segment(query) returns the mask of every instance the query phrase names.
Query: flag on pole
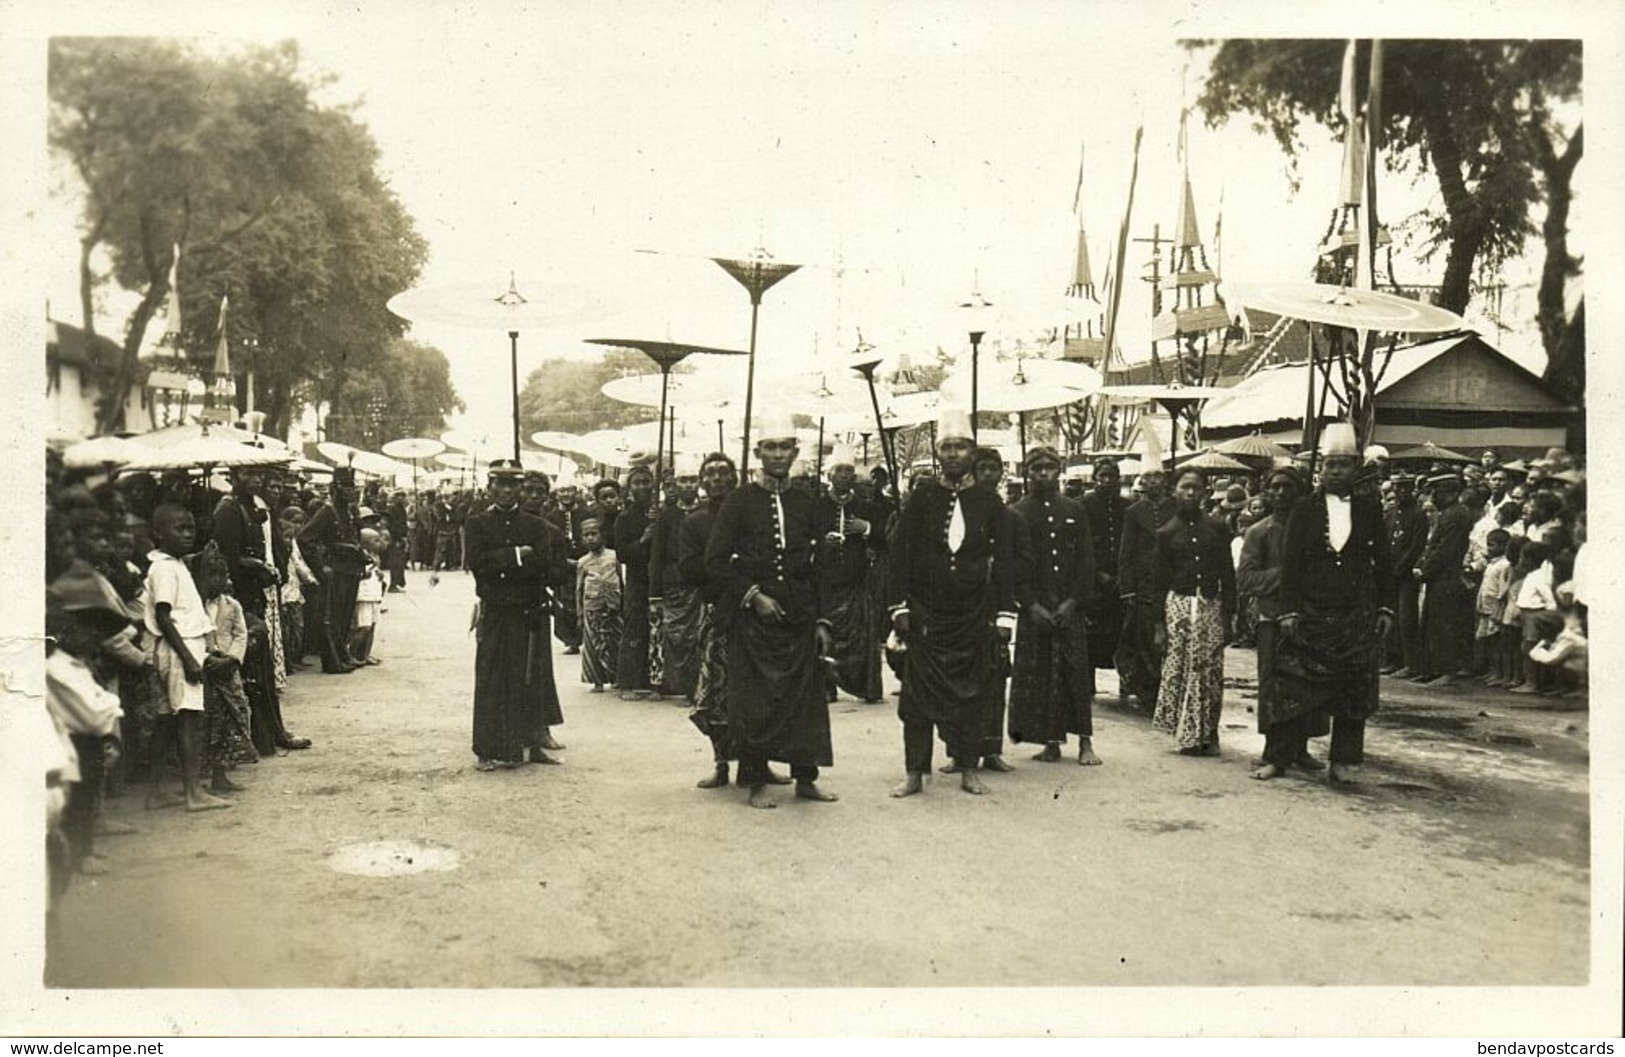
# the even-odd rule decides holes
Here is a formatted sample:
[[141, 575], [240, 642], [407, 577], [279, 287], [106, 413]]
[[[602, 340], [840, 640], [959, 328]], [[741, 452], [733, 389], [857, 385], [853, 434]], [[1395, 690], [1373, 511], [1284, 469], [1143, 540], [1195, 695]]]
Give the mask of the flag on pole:
[[1081, 193], [1083, 184], [1084, 168], [1084, 145], [1080, 144], [1080, 157], [1076, 184], [1072, 209], [1075, 214], [1078, 213], [1081, 205]]
[[[166, 300], [155, 311], [149, 323], [137, 355], [139, 360], [148, 360], [160, 355], [178, 353], [181, 336], [181, 319], [178, 286], [178, 267], [180, 248], [176, 243], [173, 248], [172, 261], [168, 272]], [[161, 326], [154, 326], [161, 314], [164, 320]]]
[[1102, 357], [1102, 374], [1110, 371], [1114, 352], [1114, 345], [1123, 285], [1123, 273], [1127, 257], [1127, 245], [1131, 221], [1135, 189], [1137, 182], [1139, 153], [1143, 136], [1143, 125], [1135, 130], [1130, 183], [1126, 207], [1121, 222], [1112, 266], [1109, 272], [1111, 276], [1104, 337], [1104, 351]]
[[228, 343], [228, 298], [223, 294], [219, 317], [219, 334], [213, 371], [215, 376], [213, 389], [216, 395], [225, 399], [233, 399], [236, 394], [235, 386], [230, 367]]
[[1346, 122], [1340, 184], [1340, 202], [1345, 206], [1357, 206], [1362, 202], [1365, 180], [1363, 169], [1366, 158], [1361, 116], [1356, 97], [1356, 62], [1357, 40], [1350, 40], [1346, 48], [1342, 71], [1340, 98], [1340, 107]]

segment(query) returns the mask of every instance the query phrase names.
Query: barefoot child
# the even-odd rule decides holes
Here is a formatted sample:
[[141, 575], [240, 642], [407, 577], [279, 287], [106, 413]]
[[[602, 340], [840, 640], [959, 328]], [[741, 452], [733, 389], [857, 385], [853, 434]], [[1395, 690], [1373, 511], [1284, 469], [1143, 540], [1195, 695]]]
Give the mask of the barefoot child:
[[602, 692], [605, 684], [614, 682], [621, 630], [621, 586], [619, 565], [615, 555], [605, 549], [600, 520], [589, 518], [582, 522], [581, 531], [587, 551], [578, 561], [576, 594], [578, 611], [583, 629], [582, 662], [582, 681], [592, 683], [594, 693]]
[[203, 662], [205, 703], [208, 726], [204, 768], [210, 775], [209, 792], [217, 794], [241, 791], [243, 787], [231, 780], [226, 771], [237, 764], [259, 760], [251, 735], [251, 711], [240, 670], [248, 647], [249, 629], [241, 604], [230, 594], [229, 564], [212, 540], [198, 556], [195, 566], [204, 606], [213, 626], [205, 638], [206, 654]]
[[371, 655], [377, 620], [385, 592], [384, 555], [388, 545], [386, 532], [373, 528], [363, 528], [360, 532], [360, 543], [368, 561], [357, 590], [354, 625], [349, 645], [350, 656], [360, 664], [374, 666], [383, 663]]
[[[153, 637], [153, 661], [166, 692], [153, 736], [152, 787], [147, 802], [149, 809], [184, 804], [190, 812], [231, 807], [231, 803], [201, 789], [200, 776], [206, 730], [205, 696], [202, 684], [206, 637], [213, 627], [191, 574], [181, 559], [192, 547], [195, 530], [194, 516], [182, 506], [165, 503], [154, 510], [153, 527], [157, 548], [150, 553], [144, 601], [144, 624]], [[163, 788], [171, 749], [178, 743], [183, 774], [184, 796], [180, 798]]]

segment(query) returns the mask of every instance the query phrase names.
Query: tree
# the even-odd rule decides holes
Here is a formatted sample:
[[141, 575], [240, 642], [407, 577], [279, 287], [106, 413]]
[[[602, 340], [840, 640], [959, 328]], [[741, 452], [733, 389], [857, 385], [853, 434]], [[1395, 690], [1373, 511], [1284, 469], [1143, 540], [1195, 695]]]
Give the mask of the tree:
[[447, 415], [465, 409], [451, 382], [448, 362], [441, 350], [407, 339], [397, 339], [386, 348], [376, 369], [368, 372], [369, 384], [346, 386], [326, 418], [326, 438], [375, 452], [391, 440], [419, 436], [437, 437], [446, 427]]
[[[80, 235], [81, 309], [86, 330], [95, 333], [94, 291], [109, 280], [142, 295], [124, 329], [123, 356], [105, 384], [98, 425], [103, 431], [118, 427], [147, 325], [167, 294], [173, 245], [182, 246], [179, 280], [187, 329], [181, 345], [202, 362], [218, 339], [216, 309], [223, 292], [233, 301], [229, 344], [234, 357], [252, 357], [272, 429], [280, 432], [301, 402], [319, 396], [334, 401], [359, 368], [377, 365], [404, 325], [383, 307], [389, 297], [412, 284], [427, 248], [393, 194], [376, 172], [377, 149], [368, 132], [345, 111], [316, 106], [311, 94], [316, 85], [300, 75], [298, 49], [291, 41], [224, 59], [205, 57], [184, 42], [158, 39], [56, 38], [51, 42], [48, 67], [50, 148], [71, 170], [84, 192]], [[92, 261], [99, 249], [109, 256], [110, 275], [97, 275]]]
[[[658, 418], [660, 409], [624, 403], [603, 395], [601, 389], [604, 384], [622, 376], [647, 373], [656, 369], [653, 363], [640, 352], [611, 348], [597, 361], [548, 359], [529, 374], [520, 395], [521, 435], [541, 430], [581, 434], [603, 429], [616, 429]], [[673, 373], [685, 373], [688, 365], [679, 363]]]
[[[1474, 276], [1518, 255], [1535, 228], [1530, 216], [1537, 202], [1546, 202], [1546, 223], [1542, 229], [1546, 258], [1541, 288], [1540, 326], [1548, 357], [1557, 354], [1563, 328], [1562, 283], [1579, 265], [1567, 252], [1567, 220], [1574, 170], [1583, 149], [1582, 127], [1564, 116], [1580, 95], [1581, 50], [1580, 41], [1385, 40], [1380, 122], [1384, 157], [1389, 169], [1406, 172], [1418, 167], [1435, 175], [1444, 213], [1427, 217], [1429, 254], [1443, 251], [1445, 263], [1437, 304], [1460, 313], [1468, 305]], [[1271, 133], [1290, 160], [1303, 150], [1301, 127], [1305, 120], [1322, 124], [1333, 137], [1341, 135], [1343, 120], [1338, 103], [1344, 41], [1329, 40], [1234, 40], [1218, 43], [1198, 105], [1214, 127], [1238, 113], [1252, 114], [1256, 126]], [[1364, 45], [1358, 63], [1362, 98], [1369, 75], [1369, 45]]]

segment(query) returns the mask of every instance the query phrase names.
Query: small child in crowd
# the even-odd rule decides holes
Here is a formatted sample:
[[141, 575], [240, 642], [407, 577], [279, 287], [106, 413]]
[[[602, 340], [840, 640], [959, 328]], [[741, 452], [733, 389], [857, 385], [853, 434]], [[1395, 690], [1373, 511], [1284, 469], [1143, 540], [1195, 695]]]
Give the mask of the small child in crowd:
[[588, 550], [578, 561], [576, 595], [583, 632], [582, 656], [582, 680], [592, 684], [592, 693], [602, 692], [605, 685], [614, 682], [621, 633], [621, 594], [620, 567], [615, 555], [605, 549], [600, 522], [594, 517], [581, 522], [582, 539]]

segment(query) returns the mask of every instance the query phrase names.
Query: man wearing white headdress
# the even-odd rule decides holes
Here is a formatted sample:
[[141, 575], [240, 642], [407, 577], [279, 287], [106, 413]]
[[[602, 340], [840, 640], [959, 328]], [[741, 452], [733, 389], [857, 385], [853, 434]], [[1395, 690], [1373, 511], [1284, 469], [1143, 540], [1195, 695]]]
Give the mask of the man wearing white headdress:
[[[1361, 460], [1353, 429], [1344, 422], [1328, 425], [1321, 439], [1321, 486], [1291, 509], [1282, 554], [1276, 692], [1281, 715], [1328, 715], [1332, 719], [1329, 778], [1333, 784], [1349, 783], [1363, 756], [1365, 722], [1377, 706], [1377, 682], [1383, 642], [1394, 617], [1389, 605], [1390, 559], [1380, 503], [1369, 491], [1353, 488]], [[1276, 768], [1263, 768], [1254, 776], [1267, 779]]]
[[893, 627], [905, 646], [899, 716], [903, 723], [906, 779], [891, 792], [895, 798], [919, 794], [931, 765], [933, 730], [941, 736], [969, 794], [987, 792], [978, 775], [984, 706], [1002, 676], [996, 651], [1007, 646], [1015, 625], [1013, 547], [1009, 532], [998, 532], [1005, 506], [994, 492], [978, 487], [970, 470], [974, 446], [969, 415], [961, 408], [947, 408], [939, 416], [936, 452], [942, 479], [922, 481], [907, 495], [891, 541], [889, 597]]
[[752, 808], [773, 808], [777, 803], [767, 795], [770, 759], [790, 764], [798, 799], [832, 801], [837, 797], [817, 787], [819, 768], [833, 765], [823, 662], [830, 645], [829, 623], [821, 615], [813, 570], [818, 537], [814, 496], [789, 484], [789, 471], [797, 453], [797, 440], [789, 412], [766, 413], [757, 427], [755, 453], [762, 472], [760, 481], [744, 483], [727, 497], [718, 511], [706, 548], [706, 574], [717, 588], [717, 613], [728, 621], [728, 699], [730, 736], [739, 759], [738, 783], [749, 787]]
[[878, 516], [871, 503], [855, 493], [856, 467], [852, 452], [846, 445], [837, 445], [828, 461], [829, 491], [817, 498], [818, 526], [820, 541], [817, 575], [821, 612], [830, 620], [832, 640], [831, 654], [835, 686], [866, 703], [878, 703], [882, 698], [881, 668], [882, 614], [876, 607], [870, 580], [882, 539]]

